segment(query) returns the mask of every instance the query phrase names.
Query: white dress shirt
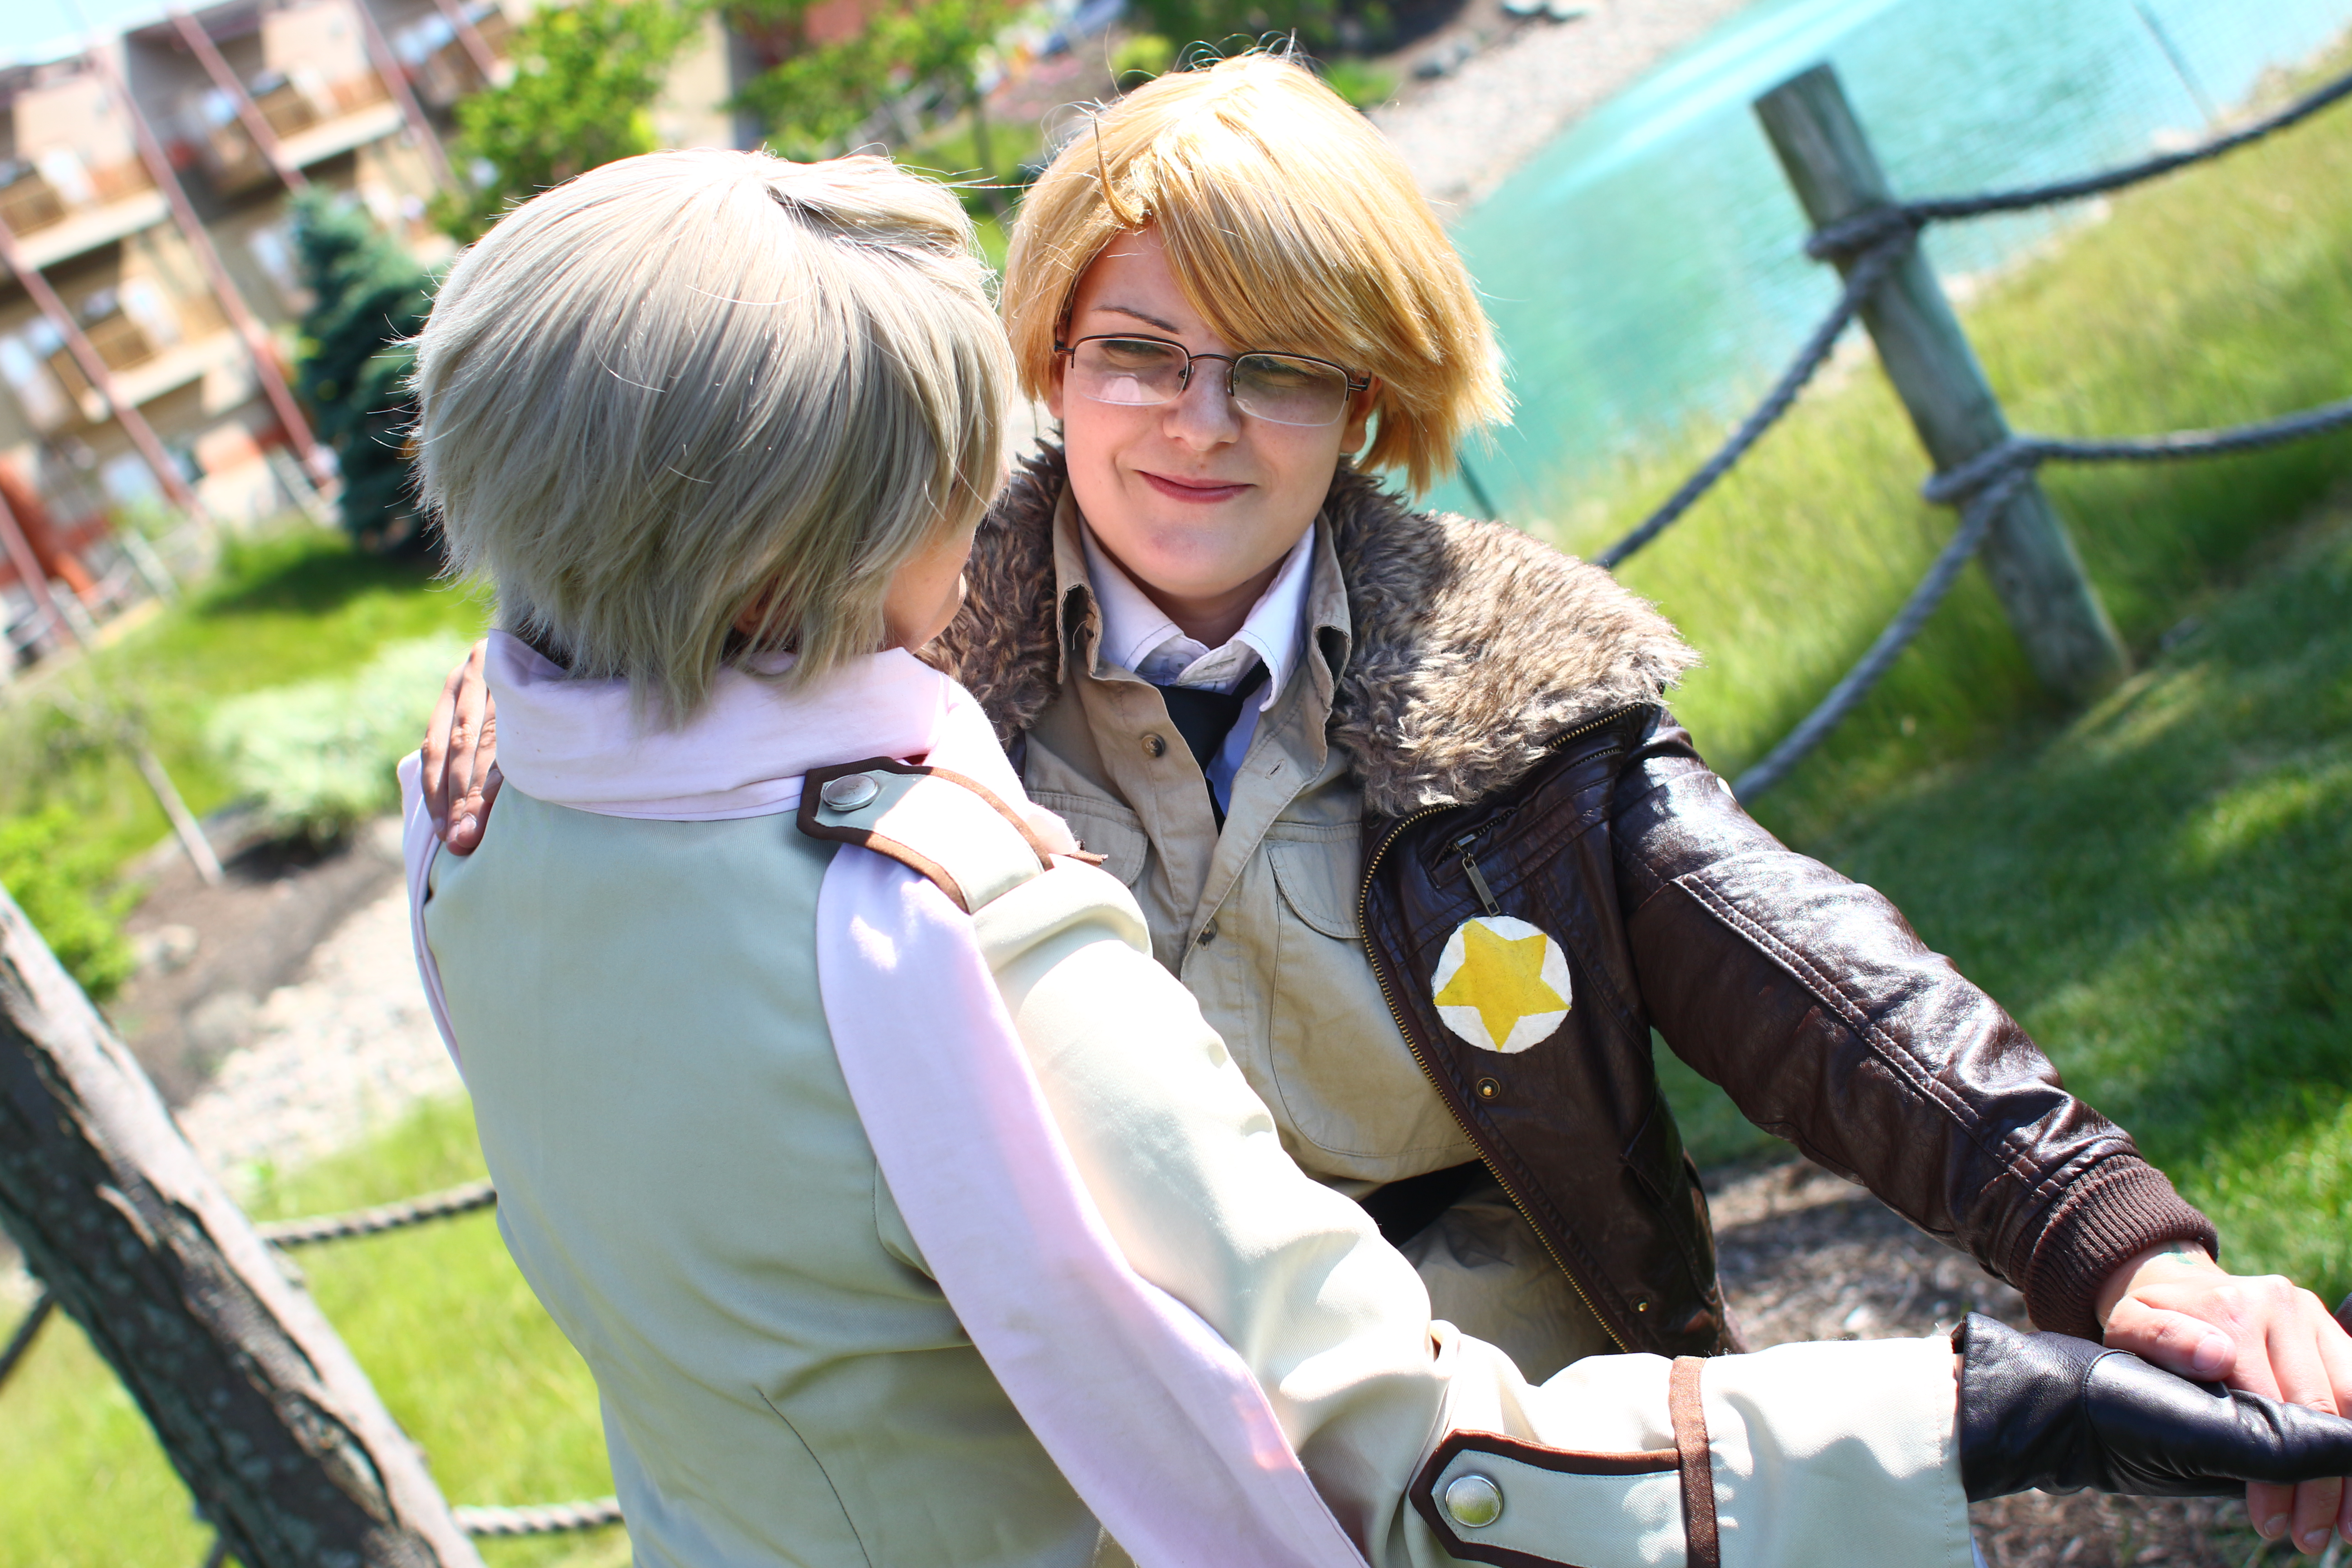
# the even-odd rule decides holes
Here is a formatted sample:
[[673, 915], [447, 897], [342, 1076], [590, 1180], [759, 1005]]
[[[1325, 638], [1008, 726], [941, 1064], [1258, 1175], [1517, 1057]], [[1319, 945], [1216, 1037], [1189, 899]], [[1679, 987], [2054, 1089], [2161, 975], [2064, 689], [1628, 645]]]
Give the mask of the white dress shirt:
[[1108, 554], [1082, 521], [1080, 531], [1089, 579], [1100, 609], [1104, 659], [1161, 687], [1178, 686], [1231, 693], [1261, 661], [1267, 672], [1261, 700], [1244, 708], [1204, 772], [1220, 811], [1229, 810], [1232, 784], [1248, 751], [1260, 715], [1274, 705], [1300, 657], [1314, 535], [1311, 527], [1283, 560], [1272, 582], [1254, 604], [1238, 633], [1214, 650], [1184, 633]]

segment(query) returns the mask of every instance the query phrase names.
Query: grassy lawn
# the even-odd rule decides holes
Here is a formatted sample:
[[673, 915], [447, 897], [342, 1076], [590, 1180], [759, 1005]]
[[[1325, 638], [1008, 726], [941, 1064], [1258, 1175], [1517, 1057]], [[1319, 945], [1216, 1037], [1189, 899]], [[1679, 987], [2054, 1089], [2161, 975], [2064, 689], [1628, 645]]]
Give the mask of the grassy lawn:
[[[520, 1505], [607, 1495], [611, 1490], [593, 1380], [543, 1312], [507, 1255], [490, 1215], [482, 1214], [380, 1237], [311, 1248], [294, 1255], [319, 1304], [355, 1352], [393, 1415], [421, 1445], [444, 1491], [454, 1503]], [[51, 1321], [0, 1399], [0, 1560], [18, 1568], [184, 1568], [202, 1561], [211, 1533], [190, 1517], [187, 1495], [131, 1400], [68, 1320]], [[483, 1174], [469, 1112], [462, 1103], [427, 1105], [383, 1137], [267, 1189], [252, 1205], [258, 1219], [358, 1207], [475, 1179]], [[619, 1568], [629, 1560], [625, 1531], [609, 1529], [583, 1535], [479, 1543], [488, 1568]]]
[[337, 533], [305, 526], [254, 541], [231, 541], [217, 574], [198, 591], [116, 643], [58, 674], [0, 691], [0, 816], [20, 816], [49, 804], [67, 806], [76, 818], [76, 844], [117, 865], [161, 840], [169, 826], [131, 762], [117, 751], [91, 746], [59, 710], [59, 699], [77, 708], [134, 711], [190, 805], [199, 816], [227, 803], [232, 790], [202, 744], [203, 725], [213, 706], [226, 697], [357, 669], [385, 644], [442, 633], [477, 636], [487, 621], [487, 604], [472, 591], [436, 580], [425, 565], [363, 556]]
[[[2340, 108], [2228, 159], [2118, 197], [2105, 216], [1975, 290], [1963, 319], [2014, 426], [2055, 435], [2135, 434], [2236, 423], [2352, 395], [2352, 112]], [[1904, 600], [1955, 524], [1951, 514], [1916, 499], [1927, 461], [1872, 356], [1846, 357], [1697, 509], [1624, 567], [1621, 575], [1672, 616], [1707, 659], [1677, 697], [1677, 709], [1718, 765], [1735, 773], [1783, 735], [1851, 665]], [[2246, 458], [2165, 468], [2045, 469], [2045, 479], [2123, 635], [2144, 655], [2210, 584], [2238, 571], [2264, 540], [2305, 517], [2352, 468], [2352, 435]], [[2021, 722], [2055, 723], [2062, 716], [2041, 694], [1982, 574], [1972, 571], [1875, 695], [1770, 801], [1772, 821], [1801, 837], [1822, 832], [1923, 768], [1997, 744]], [[1545, 510], [1555, 542], [1581, 554], [1611, 542], [1669, 492], [1724, 433], [1712, 426], [1563, 491]], [[2352, 65], [2348, 50], [2314, 69], [2315, 79]]]
[[[2339, 506], [2270, 544], [2245, 585], [2195, 600], [2175, 644], [2095, 710], [1882, 789], [1832, 829], [1799, 836], [1803, 846], [1890, 895], [1930, 942], [2009, 1005], [2056, 1060], [2071, 1087], [2132, 1130], [2144, 1149], [2221, 1228], [2228, 1262], [2242, 1271], [2283, 1271], [2336, 1301], [2352, 1282], [2352, 505]], [[1747, 1152], [1764, 1141], [1715, 1092], [1676, 1064], [1671, 1084], [1702, 1160]]]
[[[2336, 437], [2250, 458], [2161, 468], [2049, 470], [2045, 479], [2143, 672], [2088, 715], [2068, 716], [2038, 690], [1985, 580], [1974, 570], [1876, 692], [1757, 813], [1786, 839], [1888, 892], [1933, 943], [2016, 1012], [2082, 1094], [2116, 1117], [2220, 1225], [2234, 1267], [2284, 1271], [2335, 1299], [2352, 1283], [2352, 438]], [[1964, 319], [2016, 427], [2060, 434], [2137, 433], [2246, 421], [2352, 394], [2352, 115], [2337, 114], [2209, 168], [2119, 199], [2101, 221], [1977, 290]], [[1814, 703], [1895, 611], [1954, 523], [1915, 498], [1926, 460], [1874, 361], [1864, 358], [1808, 399], [1715, 497], [1624, 569], [1629, 583], [1660, 602], [1707, 657], [1676, 706], [1726, 773], [1754, 760]], [[1569, 549], [1593, 549], [1640, 517], [1719, 433], [1709, 430], [1554, 510]], [[1701, 1160], [1733, 1157], [1769, 1144], [1706, 1085], [1670, 1062], [1668, 1079]]]

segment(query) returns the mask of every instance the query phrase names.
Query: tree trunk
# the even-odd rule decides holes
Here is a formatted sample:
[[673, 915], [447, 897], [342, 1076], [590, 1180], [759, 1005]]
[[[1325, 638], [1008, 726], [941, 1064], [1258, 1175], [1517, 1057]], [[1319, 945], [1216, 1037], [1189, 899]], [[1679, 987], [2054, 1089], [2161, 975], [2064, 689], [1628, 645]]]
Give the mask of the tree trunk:
[[5, 892], [0, 890], [0, 1224], [23, 1250], [27, 1266], [78, 1323], [142, 1408], [203, 1514], [243, 1568], [480, 1568], [414, 1447], [397, 1427], [338, 1336], [186, 1143], [148, 1079]]

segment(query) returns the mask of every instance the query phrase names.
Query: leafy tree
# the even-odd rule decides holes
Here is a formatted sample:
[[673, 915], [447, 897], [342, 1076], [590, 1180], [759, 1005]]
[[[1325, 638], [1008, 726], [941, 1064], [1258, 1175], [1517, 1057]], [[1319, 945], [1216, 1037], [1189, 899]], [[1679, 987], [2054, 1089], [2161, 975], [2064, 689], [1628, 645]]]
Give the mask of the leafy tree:
[[336, 452], [342, 480], [341, 512], [344, 525], [364, 547], [385, 552], [422, 550], [424, 531], [413, 511], [406, 443], [415, 411], [404, 384], [415, 356], [407, 342], [421, 328], [430, 310], [430, 279], [422, 267], [352, 202], [336, 200], [314, 189], [297, 198], [293, 209], [296, 250], [312, 304], [301, 321], [297, 389], [312, 410], [318, 435]]
[[543, 5], [517, 30], [509, 53], [517, 69], [509, 81], [459, 101], [455, 163], [474, 176], [471, 190], [443, 201], [436, 216], [445, 229], [463, 244], [479, 236], [509, 205], [603, 163], [652, 151], [659, 145], [647, 111], [680, 48], [695, 36], [707, 7], [702, 0], [581, 0], [570, 5]]
[[985, 174], [996, 174], [978, 77], [982, 51], [1022, 7], [1021, 0], [904, 0], [871, 16], [856, 37], [814, 46], [805, 37], [805, 19], [818, 0], [751, 0], [739, 14], [783, 59], [746, 85], [739, 101], [761, 116], [777, 149], [796, 159], [823, 156], [878, 115], [889, 121], [898, 142], [914, 139], [898, 117], [901, 101], [929, 92], [970, 110], [977, 161]]

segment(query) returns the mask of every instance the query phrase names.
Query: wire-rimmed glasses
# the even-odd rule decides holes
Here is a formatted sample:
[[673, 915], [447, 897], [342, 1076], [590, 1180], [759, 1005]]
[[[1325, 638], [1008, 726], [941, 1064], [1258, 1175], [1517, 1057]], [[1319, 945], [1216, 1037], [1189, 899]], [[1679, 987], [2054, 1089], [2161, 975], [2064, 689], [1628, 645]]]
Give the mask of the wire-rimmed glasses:
[[1270, 423], [1298, 426], [1328, 426], [1344, 418], [1351, 395], [1370, 386], [1370, 377], [1359, 378], [1336, 363], [1311, 356], [1255, 350], [1236, 355], [1190, 353], [1174, 342], [1145, 336], [1106, 334], [1086, 337], [1055, 350], [1069, 358], [1067, 386], [1088, 400], [1121, 406], [1155, 406], [1181, 397], [1199, 360], [1216, 360], [1227, 363], [1226, 391], [1240, 412]]

